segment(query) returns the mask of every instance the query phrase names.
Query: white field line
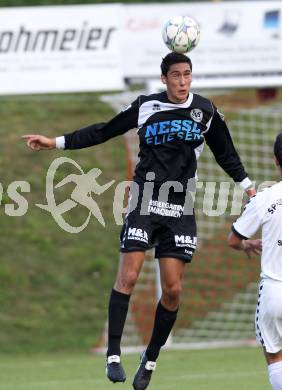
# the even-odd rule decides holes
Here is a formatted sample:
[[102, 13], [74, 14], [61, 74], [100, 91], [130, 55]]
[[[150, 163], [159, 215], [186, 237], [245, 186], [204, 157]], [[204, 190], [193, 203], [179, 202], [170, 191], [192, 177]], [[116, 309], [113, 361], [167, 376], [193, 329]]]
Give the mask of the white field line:
[[[177, 343], [173, 343], [169, 345], [165, 345], [162, 350], [171, 350], [169, 351], [178, 350], [186, 350], [188, 351], [195, 350], [214, 349], [229, 348], [250, 347], [259, 348], [258, 342], [254, 339], [248, 339], [244, 340], [238, 340], [216, 341], [199, 342]], [[142, 346], [131, 346], [123, 347], [122, 350], [123, 354], [132, 354], [142, 352], [147, 346]], [[100, 348], [94, 348], [90, 351], [94, 354], [106, 354], [106, 348], [102, 347]]]

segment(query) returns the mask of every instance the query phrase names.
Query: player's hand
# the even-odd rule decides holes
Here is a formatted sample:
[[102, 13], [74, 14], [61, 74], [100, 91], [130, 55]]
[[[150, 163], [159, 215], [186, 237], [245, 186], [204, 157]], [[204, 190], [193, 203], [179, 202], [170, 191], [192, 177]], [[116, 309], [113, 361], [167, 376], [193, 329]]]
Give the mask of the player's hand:
[[50, 150], [56, 148], [56, 142], [55, 138], [51, 138], [40, 135], [36, 135], [28, 134], [21, 137], [25, 140], [26, 140], [27, 145], [30, 149], [38, 151], [41, 150]]
[[253, 254], [259, 255], [261, 253], [262, 249], [262, 240], [260, 239], [256, 239], [254, 240], [242, 240], [242, 247], [245, 252], [250, 259], [252, 255]]
[[246, 189], [246, 195], [247, 193], [248, 197], [250, 197], [250, 198], [256, 195], [256, 189], [253, 187], [249, 188], [247, 191]]

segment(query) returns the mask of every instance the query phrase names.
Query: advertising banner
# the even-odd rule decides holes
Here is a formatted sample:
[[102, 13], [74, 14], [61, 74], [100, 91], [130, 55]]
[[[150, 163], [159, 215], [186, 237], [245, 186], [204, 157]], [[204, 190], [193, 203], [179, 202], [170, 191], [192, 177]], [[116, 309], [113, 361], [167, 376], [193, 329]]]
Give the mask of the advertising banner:
[[162, 40], [161, 31], [164, 24], [170, 17], [177, 15], [184, 15], [191, 16], [199, 23], [201, 30], [200, 42], [197, 48], [189, 54], [194, 65], [193, 72], [195, 76], [229, 76], [271, 73], [282, 72], [282, 1], [252, 1], [234, 2], [208, 3], [185, 3], [142, 5], [126, 5], [123, 22], [123, 69], [125, 77], [155, 77], [159, 75], [161, 58], [169, 52]]
[[123, 88], [123, 79], [120, 52], [120, 35], [121, 5], [100, 5], [90, 6], [84, 5], [82, 6], [56, 6], [9, 8], [0, 8], [0, 94], [13, 94], [59, 92], [94, 91], [119, 89]]
[[112, 4], [25, 7], [15, 8], [0, 8], [0, 94], [52, 93], [63, 92], [101, 91], [122, 89], [126, 78], [146, 79], [159, 77], [161, 60], [169, 51], [163, 42], [161, 32], [164, 24], [171, 16], [182, 15], [192, 16], [199, 23], [201, 31], [200, 44], [189, 54], [193, 63], [194, 86], [220, 87], [229, 86], [259, 86], [282, 85], [282, 1], [270, 1], [218, 2], [208, 3], [136, 4], [132, 5]]

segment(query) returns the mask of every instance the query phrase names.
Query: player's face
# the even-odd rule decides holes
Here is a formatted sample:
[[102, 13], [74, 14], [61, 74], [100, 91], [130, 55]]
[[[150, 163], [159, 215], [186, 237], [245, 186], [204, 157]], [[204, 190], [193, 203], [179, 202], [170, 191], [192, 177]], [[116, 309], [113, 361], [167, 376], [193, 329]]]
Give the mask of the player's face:
[[190, 87], [192, 80], [192, 73], [190, 67], [188, 63], [177, 63], [179, 64], [174, 64], [170, 66], [169, 70], [166, 76], [162, 75], [161, 77], [164, 84], [166, 84], [167, 90], [168, 99], [175, 103], [184, 103], [187, 99], [189, 93]]

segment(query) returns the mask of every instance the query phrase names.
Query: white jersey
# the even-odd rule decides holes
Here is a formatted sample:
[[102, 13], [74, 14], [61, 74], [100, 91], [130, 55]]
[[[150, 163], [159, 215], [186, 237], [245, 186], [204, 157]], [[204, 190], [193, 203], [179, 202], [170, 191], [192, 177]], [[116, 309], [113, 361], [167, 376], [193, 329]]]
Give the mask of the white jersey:
[[250, 199], [249, 203], [246, 206], [243, 213], [233, 225], [233, 231], [244, 238], [248, 239], [256, 233], [261, 226], [262, 228], [262, 247], [261, 270], [261, 277], [275, 280], [282, 281], [282, 182], [279, 182], [274, 185], [265, 189]]

